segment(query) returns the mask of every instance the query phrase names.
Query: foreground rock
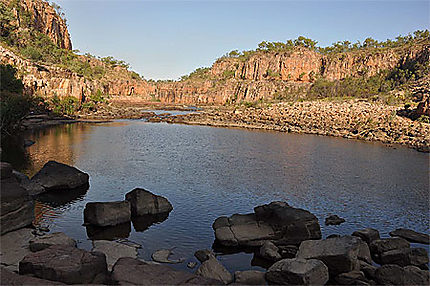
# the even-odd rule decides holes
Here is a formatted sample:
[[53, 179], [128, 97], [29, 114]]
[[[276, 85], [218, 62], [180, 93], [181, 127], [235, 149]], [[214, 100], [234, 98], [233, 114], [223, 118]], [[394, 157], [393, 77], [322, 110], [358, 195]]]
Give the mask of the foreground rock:
[[120, 258], [124, 257], [137, 258], [137, 247], [135, 246], [128, 245], [114, 241], [102, 240], [97, 240], [92, 242], [93, 246], [92, 251], [100, 252], [105, 254], [108, 268], [109, 271], [111, 271], [113, 266], [117, 261]]
[[124, 223], [130, 222], [131, 219], [130, 204], [128, 201], [117, 201], [115, 202], [91, 202], [86, 204], [84, 211], [84, 222], [86, 225], [103, 226], [101, 227], [109, 226], [113, 226]]
[[334, 280], [340, 285], [370, 285], [370, 281], [365, 277], [365, 274], [361, 271], [356, 270], [350, 272], [339, 274], [341, 275], [336, 276]]
[[60, 245], [55, 245], [46, 249], [27, 255], [19, 264], [19, 273], [23, 275], [27, 274], [31, 274], [39, 278], [55, 281], [59, 281], [68, 284], [73, 284], [104, 283], [107, 276], [107, 269], [106, 258], [104, 254], [97, 252], [88, 252], [84, 250], [73, 247]]
[[430, 282], [429, 277], [429, 271], [422, 270], [415, 266], [411, 266], [401, 267], [397, 265], [384, 265], [376, 270], [375, 275], [377, 284], [390, 285], [429, 285]]
[[259, 256], [267, 260], [273, 261], [277, 261], [281, 259], [283, 259], [282, 258], [279, 252], [279, 248], [271, 242], [269, 241], [265, 241], [259, 250]]
[[259, 206], [254, 209], [255, 213], [248, 214], [244, 215], [236, 214], [230, 217], [218, 217], [213, 224], [216, 239], [222, 246], [261, 246], [267, 240], [271, 240], [280, 245], [297, 244], [304, 240], [321, 238], [321, 233], [318, 219], [312, 214], [306, 210], [293, 208], [284, 202], [272, 202], [271, 204]]
[[311, 259], [307, 260], [298, 258], [292, 259], [284, 259], [273, 264], [268, 270], [266, 274], [266, 279], [270, 282], [274, 284], [287, 285], [324, 285], [328, 281], [329, 277], [328, 268], [324, 263], [319, 260], [315, 259]]
[[31, 253], [29, 246], [29, 240], [36, 238], [32, 233], [33, 230], [29, 228], [25, 228], [13, 231], [1, 236], [0, 239], [0, 250], [1, 264], [6, 268], [11, 271], [18, 271], [19, 262], [27, 255]]
[[430, 244], [430, 237], [428, 234], [420, 233], [416, 232], [412, 230], [403, 228], [399, 228], [389, 233], [391, 237], [401, 237], [411, 242], [415, 243]]
[[39, 251], [47, 248], [53, 245], [60, 245], [67, 246], [76, 247], [76, 241], [65, 234], [61, 232], [57, 232], [55, 233], [49, 234], [35, 238], [35, 239], [30, 240], [29, 245], [30, 250], [33, 252]]
[[54, 161], [50, 161], [45, 164], [43, 168], [31, 178], [31, 181], [37, 184], [42, 186], [46, 191], [52, 191], [67, 190], [81, 188], [88, 188], [89, 184], [89, 175], [81, 171], [76, 168], [69, 166], [65, 164]]
[[1, 162], [0, 168], [1, 172], [0, 191], [0, 208], [1, 234], [2, 234], [31, 225], [34, 218], [34, 203], [26, 190], [20, 186], [16, 178], [12, 174], [12, 168], [9, 163]]
[[380, 256], [380, 264], [395, 264], [401, 266], [413, 265], [422, 268], [426, 269], [429, 262], [429, 257], [426, 249], [422, 248], [404, 248], [400, 249], [396, 249], [384, 252]]
[[223, 282], [225, 284], [229, 284], [233, 281], [233, 277], [229, 271], [215, 258], [211, 258], [203, 262], [197, 270], [196, 273], [197, 275], [210, 279], [218, 280]]
[[342, 273], [358, 270], [359, 266], [358, 257], [360, 245], [362, 242], [359, 238], [350, 236], [345, 236], [341, 237], [337, 237], [324, 240], [308, 240], [301, 243], [297, 254], [297, 258], [308, 259], [319, 259], [327, 266], [331, 275], [336, 276]]
[[215, 254], [211, 250], [207, 249], [202, 249], [204, 250], [199, 250], [194, 253], [194, 255], [201, 263], [209, 259], [210, 258], [215, 258]]
[[155, 262], [164, 263], [168, 263], [172, 264], [181, 263], [185, 261], [185, 259], [184, 258], [176, 259], [177, 260], [169, 259], [169, 257], [173, 254], [173, 250], [171, 249], [162, 249], [154, 252], [151, 257]]
[[335, 215], [332, 215], [328, 216], [325, 220], [325, 225], [339, 225], [345, 222], [345, 219], [338, 217], [340, 216]]
[[1, 267], [0, 270], [0, 281], [1, 285], [13, 285], [11, 286], [18, 285], [63, 285], [63, 283], [46, 280], [41, 279], [17, 274], [16, 273]]
[[356, 236], [359, 237], [368, 244], [375, 240], [380, 239], [380, 235], [378, 230], [371, 228], [364, 228], [366, 229], [358, 230], [352, 233], [352, 236]]
[[171, 203], [164, 197], [155, 195], [152, 193], [143, 189], [137, 188], [126, 194], [125, 199], [130, 202], [132, 216], [153, 215], [163, 213], [167, 213], [173, 210]]
[[202, 277], [186, 272], [178, 271], [165, 266], [150, 264], [136, 259], [128, 258], [120, 258], [114, 265], [112, 273], [112, 280], [116, 283], [120, 285], [187, 285], [221, 285], [222, 282]]
[[22, 173], [18, 172], [14, 170], [13, 174], [18, 181], [21, 187], [22, 187], [27, 191], [29, 195], [34, 196], [42, 193], [45, 192], [45, 188], [38, 184], [30, 180], [29, 177]]
[[373, 260], [378, 263], [380, 263], [380, 258], [382, 253], [396, 249], [409, 248], [410, 246], [409, 242], [402, 238], [396, 238], [398, 237], [394, 238], [388, 238], [376, 240], [372, 241], [369, 246], [372, 256]]
[[249, 270], [247, 271], [236, 271], [234, 274], [235, 280], [235, 284], [248, 285], [266, 285], [267, 283], [265, 279], [265, 272], [254, 270]]

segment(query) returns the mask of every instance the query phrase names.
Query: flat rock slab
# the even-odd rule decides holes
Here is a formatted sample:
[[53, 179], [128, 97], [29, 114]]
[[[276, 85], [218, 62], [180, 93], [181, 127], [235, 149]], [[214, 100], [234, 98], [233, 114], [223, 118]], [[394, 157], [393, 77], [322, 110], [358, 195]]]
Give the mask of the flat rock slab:
[[87, 187], [89, 184], [89, 175], [81, 171], [74, 167], [69, 166], [65, 164], [54, 161], [49, 161], [44, 165], [42, 169], [31, 178], [31, 181], [37, 184], [42, 186], [46, 191], [51, 191], [66, 190]]
[[137, 188], [126, 194], [125, 199], [130, 202], [131, 208], [132, 216], [135, 217], [146, 215], [152, 215], [164, 213], [168, 213], [173, 210], [172, 204], [165, 198], [161, 196], [156, 195], [144, 189]]
[[23, 275], [20, 275], [16, 273], [1, 267], [0, 270], [0, 279], [1, 285], [9, 285], [13, 286], [17, 285], [64, 285], [64, 284], [60, 282], [56, 282], [27, 276]]
[[254, 270], [248, 270], [246, 271], [236, 271], [234, 274], [235, 280], [235, 284], [248, 285], [267, 285], [267, 283], [265, 279], [265, 272]]
[[93, 246], [92, 251], [96, 251], [100, 252], [105, 253], [109, 272], [111, 271], [113, 266], [119, 258], [125, 257], [136, 258], [138, 253], [137, 251], [138, 247], [129, 245], [122, 243], [114, 241], [102, 240], [97, 240], [92, 242]]
[[0, 237], [0, 260], [2, 265], [9, 270], [14, 271], [18, 271], [19, 262], [27, 255], [31, 253], [29, 246], [29, 241], [35, 238], [35, 237], [32, 233], [33, 230], [29, 228], [25, 228], [10, 232]]
[[42, 250], [47, 248], [53, 245], [60, 245], [76, 247], [76, 241], [65, 234], [61, 232], [57, 232], [55, 233], [47, 234], [36, 238], [31, 240], [29, 244], [30, 250], [34, 252]]
[[162, 263], [166, 263], [175, 264], [184, 262], [185, 260], [184, 258], [174, 259], [169, 259], [169, 258], [173, 253], [173, 249], [161, 249], [154, 252], [151, 257], [155, 262]]
[[355, 270], [359, 267], [358, 260], [358, 256], [360, 249], [360, 244], [364, 243], [361, 239], [351, 236], [344, 236], [321, 240], [308, 240], [301, 243], [297, 254], [297, 258], [308, 259], [318, 259], [324, 262], [327, 266], [331, 275], [336, 276], [341, 273], [349, 272]]
[[117, 201], [113, 202], [90, 202], [86, 204], [84, 211], [84, 222], [86, 225], [101, 226], [101, 227], [118, 225], [124, 223], [130, 222], [131, 218], [130, 203], [127, 201]]
[[197, 285], [222, 285], [222, 282], [198, 276], [191, 273], [175, 270], [166, 266], [153, 264], [144, 262], [137, 259], [127, 258], [120, 258], [114, 265], [112, 273], [112, 280], [121, 285]]
[[284, 259], [277, 262], [269, 268], [266, 274], [266, 279], [273, 284], [282, 285], [324, 285], [328, 281], [329, 277], [328, 268], [322, 261], [315, 259], [305, 259], [295, 258], [293, 259]]
[[403, 228], [399, 228], [389, 233], [391, 237], [401, 237], [411, 242], [416, 243], [426, 244], [430, 244], [430, 236], [427, 234], [421, 233], [408, 229]]
[[223, 282], [225, 284], [229, 284], [233, 281], [233, 277], [231, 273], [215, 258], [210, 258], [202, 263], [196, 272], [197, 275], [210, 279], [218, 280]]
[[75, 284], [102, 283], [106, 280], [107, 274], [107, 269], [106, 258], [104, 254], [99, 252], [90, 252], [70, 246], [54, 245], [46, 249], [29, 254], [19, 263], [19, 274], [31, 274], [39, 278], [53, 281], [57, 281], [69, 284]]

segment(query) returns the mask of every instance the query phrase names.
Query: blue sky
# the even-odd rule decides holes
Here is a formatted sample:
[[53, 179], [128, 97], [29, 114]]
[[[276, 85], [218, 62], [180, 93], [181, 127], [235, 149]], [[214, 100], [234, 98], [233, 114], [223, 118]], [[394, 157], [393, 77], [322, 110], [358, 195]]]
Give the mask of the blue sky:
[[428, 29], [430, 25], [430, 1], [321, 1], [154, 1], [132, 0], [53, 0], [63, 8], [67, 19], [74, 49], [100, 56], [110, 56], [130, 62], [132, 69], [149, 79], [175, 79], [194, 70], [198, 67], [210, 66], [215, 59], [234, 49], [242, 50], [255, 49], [260, 41], [285, 41], [301, 35], [317, 40], [320, 46], [325, 46], [340, 40], [361, 41], [370, 36], [378, 40], [383, 40], [412, 32], [418, 29]]

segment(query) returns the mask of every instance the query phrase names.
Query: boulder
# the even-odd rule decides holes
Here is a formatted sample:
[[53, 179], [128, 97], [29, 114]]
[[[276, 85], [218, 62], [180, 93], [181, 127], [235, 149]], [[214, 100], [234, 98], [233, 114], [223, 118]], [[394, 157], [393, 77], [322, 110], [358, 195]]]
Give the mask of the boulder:
[[363, 241], [360, 241], [359, 247], [359, 251], [357, 256], [359, 260], [361, 260], [366, 262], [370, 264], [372, 263], [372, 259], [370, 251], [368, 244]]
[[202, 250], [199, 250], [194, 253], [194, 255], [201, 263], [209, 259], [210, 258], [215, 258], [215, 255], [212, 250], [206, 249]]
[[12, 170], [9, 164], [2, 162], [2, 178], [0, 182], [1, 187], [0, 190], [0, 210], [1, 232], [2, 235], [8, 232], [22, 228], [31, 225], [34, 218], [34, 205], [33, 201], [25, 189], [20, 186], [16, 178], [12, 174]]
[[47, 248], [53, 245], [60, 245], [76, 247], [76, 241], [65, 234], [61, 232], [55, 232], [57, 233], [53, 233], [41, 236], [34, 239], [30, 240], [29, 245], [31, 251], [34, 252], [42, 250]]
[[29, 195], [33, 196], [38, 195], [45, 192], [45, 188], [38, 184], [30, 180], [29, 177], [22, 173], [18, 172], [14, 170], [13, 174], [17, 180], [21, 187], [22, 187], [27, 191]]
[[328, 268], [322, 261], [315, 259], [306, 260], [306, 259], [295, 258], [293, 259], [284, 259], [277, 262], [270, 267], [266, 273], [265, 279], [274, 284], [281, 285], [324, 285], [328, 281], [329, 277]]
[[396, 265], [384, 265], [377, 269], [375, 273], [376, 283], [384, 285], [430, 285], [429, 276], [429, 271], [422, 270], [415, 266], [409, 266], [403, 267]]
[[360, 272], [361, 271], [365, 274], [366, 278], [373, 280], [375, 279], [375, 274], [377, 267], [367, 263], [363, 261], [359, 261], [360, 268]]
[[229, 271], [215, 258], [211, 258], [203, 262], [197, 270], [196, 273], [199, 276], [205, 277], [205, 278], [217, 280], [221, 281], [225, 284], [229, 284], [233, 281], [233, 277]]
[[84, 222], [86, 225], [105, 226], [112, 226], [124, 223], [130, 222], [131, 219], [130, 204], [128, 201], [117, 201], [115, 202], [91, 202], [86, 204], [84, 211]]
[[18, 274], [2, 267], [0, 267], [0, 284], [3, 285], [15, 286], [22, 285], [64, 285], [63, 283], [46, 280], [41, 279]]
[[325, 220], [325, 225], [339, 225], [343, 223], [344, 221], [345, 223], [345, 219], [338, 217], [340, 216], [335, 215], [332, 215], [328, 216]]
[[29, 254], [19, 263], [19, 274], [23, 275], [30, 274], [42, 279], [62, 282], [68, 284], [74, 284], [103, 283], [106, 279], [107, 271], [106, 256], [99, 252], [90, 252], [70, 246], [58, 245], [55, 245], [40, 251]]
[[259, 256], [267, 260], [273, 261], [277, 261], [282, 259], [281, 255], [280, 255], [278, 247], [276, 247], [273, 243], [269, 241], [265, 241], [259, 250]]
[[350, 236], [341, 236], [343, 237], [332, 238], [324, 240], [308, 240], [301, 243], [297, 254], [297, 258], [308, 259], [318, 259], [324, 262], [324, 264], [328, 267], [330, 274], [334, 277], [342, 273], [358, 270], [359, 265], [358, 258], [359, 249], [362, 242], [359, 238]]
[[399, 228], [389, 233], [391, 237], [400, 237], [406, 239], [406, 240], [414, 243], [429, 244], [430, 244], [430, 237], [428, 234], [420, 233], [417, 232], [412, 230], [403, 228]]
[[371, 228], [365, 228], [365, 229], [354, 231], [356, 232], [353, 232], [352, 236], [356, 236], [359, 237], [368, 244], [375, 240], [380, 239], [380, 235], [378, 230]]
[[272, 202], [271, 204], [259, 206], [254, 209], [255, 213], [242, 215], [237, 213], [230, 217], [220, 217], [216, 219], [212, 226], [215, 232], [216, 239], [222, 246], [261, 246], [266, 240], [270, 240], [279, 245], [299, 244], [301, 241], [311, 239], [321, 239], [321, 234], [320, 227], [317, 218], [308, 211], [294, 208], [283, 202]]
[[378, 263], [380, 263], [380, 257], [383, 252], [386, 252], [392, 250], [404, 248], [409, 248], [410, 244], [405, 239], [396, 237], [397, 238], [388, 238], [375, 240], [370, 243], [369, 246], [372, 256], [373, 260]]
[[395, 264], [401, 266], [413, 265], [420, 267], [420, 268], [429, 263], [429, 257], [426, 249], [422, 248], [402, 248], [400, 249], [396, 249], [384, 252], [380, 256], [380, 260], [381, 264]]
[[248, 285], [266, 285], [267, 283], [265, 279], [265, 272], [254, 270], [249, 270], [247, 271], [236, 271], [234, 274], [235, 280], [235, 284]]
[[171, 203], [165, 198], [161, 196], [156, 195], [144, 189], [137, 188], [126, 194], [125, 199], [130, 202], [132, 216], [154, 215], [156, 214], [167, 213], [173, 210]]
[[280, 253], [282, 258], [292, 258], [296, 257], [296, 255], [298, 251], [298, 247], [294, 245], [288, 245], [284, 246], [278, 246], [279, 250], [279, 254]]
[[334, 278], [335, 282], [339, 284], [340, 285], [370, 285], [369, 281], [365, 276], [365, 274], [361, 271], [354, 270], [356, 271], [354, 271], [349, 272], [340, 274]]
[[92, 251], [100, 252], [105, 254], [108, 268], [109, 271], [111, 271], [113, 266], [117, 261], [120, 258], [124, 257], [137, 258], [137, 247], [114, 241], [102, 240], [97, 240], [92, 242], [93, 246]]
[[37, 184], [42, 186], [46, 191], [50, 191], [67, 190], [81, 188], [88, 188], [89, 184], [89, 175], [81, 171], [76, 168], [69, 166], [65, 164], [54, 161], [49, 161], [44, 165], [42, 169], [31, 178], [31, 181]]
[[161, 265], [151, 264], [137, 259], [127, 258], [120, 258], [113, 267], [112, 274], [112, 280], [116, 283], [120, 285], [182, 285], [186, 284], [191, 285], [221, 285], [222, 282], [198, 276], [191, 273], [180, 271]]

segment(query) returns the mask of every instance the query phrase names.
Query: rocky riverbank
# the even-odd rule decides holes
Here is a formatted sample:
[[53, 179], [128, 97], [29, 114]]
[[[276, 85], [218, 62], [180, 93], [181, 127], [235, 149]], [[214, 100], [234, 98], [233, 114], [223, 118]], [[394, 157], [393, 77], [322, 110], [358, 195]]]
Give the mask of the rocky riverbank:
[[430, 142], [430, 124], [412, 120], [401, 115], [405, 110], [401, 107], [378, 104], [360, 100], [336, 101], [324, 101], [287, 102], [266, 105], [259, 107], [234, 106], [208, 107], [201, 112], [184, 115], [172, 116], [164, 118], [153, 118], [149, 121], [162, 121], [172, 123], [178, 123], [224, 127], [234, 127], [254, 129], [259, 129], [331, 136], [370, 141], [377, 141], [387, 144], [398, 144], [407, 146], [423, 152], [429, 152]]

